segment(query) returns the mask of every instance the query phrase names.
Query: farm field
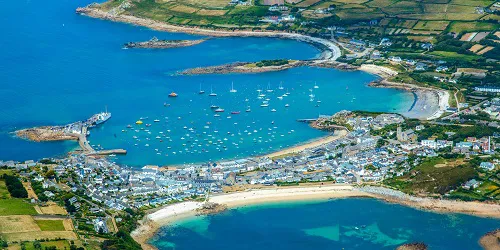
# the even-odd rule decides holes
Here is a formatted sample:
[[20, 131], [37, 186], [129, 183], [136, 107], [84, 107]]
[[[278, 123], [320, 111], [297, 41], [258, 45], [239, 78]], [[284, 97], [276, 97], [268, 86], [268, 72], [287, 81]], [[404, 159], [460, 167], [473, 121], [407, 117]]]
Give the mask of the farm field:
[[0, 216], [13, 215], [33, 215], [37, 214], [36, 210], [34, 209], [33, 205], [22, 199], [12, 198], [8, 199], [0, 199]]
[[40, 230], [45, 231], [65, 231], [65, 228], [62, 220], [35, 220], [36, 224], [39, 226]]

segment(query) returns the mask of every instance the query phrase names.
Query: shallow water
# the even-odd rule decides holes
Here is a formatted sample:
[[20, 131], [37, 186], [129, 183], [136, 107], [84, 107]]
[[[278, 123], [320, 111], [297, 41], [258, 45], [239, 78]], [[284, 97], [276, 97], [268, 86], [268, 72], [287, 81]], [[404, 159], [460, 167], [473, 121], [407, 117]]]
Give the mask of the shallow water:
[[[121, 48], [123, 43], [130, 41], [143, 41], [155, 36], [161, 39], [196, 39], [200, 37], [183, 34], [158, 32], [135, 26], [94, 19], [74, 14], [75, 7], [87, 5], [88, 1], [51, 0], [47, 1], [10, 1], [0, 11], [0, 20], [8, 24], [0, 28], [3, 37], [0, 41], [0, 79], [0, 159], [25, 160], [60, 155], [77, 146], [75, 142], [33, 143], [14, 138], [10, 133], [16, 129], [44, 125], [64, 124], [84, 119], [107, 108], [113, 115], [108, 122], [91, 131], [90, 142], [97, 147], [128, 149], [128, 155], [114, 159], [121, 163], [137, 166], [148, 164], [174, 164], [242, 157], [269, 152], [321, 136], [325, 133], [311, 129], [304, 124], [294, 121], [299, 118], [314, 118], [321, 114], [331, 114], [342, 109], [384, 111], [405, 111], [411, 106], [413, 95], [396, 90], [369, 88], [365, 85], [376, 77], [362, 72], [343, 72], [335, 70], [304, 67], [280, 72], [260, 74], [236, 75], [177, 76], [176, 72], [192, 67], [214, 65], [238, 61], [253, 61], [278, 58], [307, 59], [318, 55], [319, 50], [311, 45], [295, 41], [263, 38], [216, 38], [195, 46], [168, 50], [126, 50]], [[128, 124], [133, 125], [141, 117], [149, 117], [149, 133], [137, 128], [122, 133]], [[260, 108], [261, 100], [257, 99], [257, 88], [265, 90], [269, 86], [274, 92], [265, 92], [269, 101], [269, 108]], [[220, 118], [213, 118], [212, 104], [226, 109]], [[218, 96], [214, 98], [207, 97], [211, 86]], [[207, 93], [203, 96], [198, 94], [200, 83]], [[166, 96], [173, 91], [180, 95], [174, 99]], [[291, 94], [281, 100], [276, 98], [287, 91]], [[238, 93], [229, 93], [232, 81]], [[309, 89], [313, 90], [314, 100], [310, 102]], [[230, 111], [240, 111], [240, 115], [230, 115]], [[249, 105], [252, 112], [245, 113]], [[278, 89], [281, 81], [284, 90]], [[316, 82], [319, 88], [313, 89]], [[153, 119], [161, 120], [154, 124]]]
[[150, 242], [160, 249], [192, 250], [201, 249], [209, 250], [214, 249], [287, 249], [291, 250], [298, 249], [394, 249], [401, 244], [417, 242], [424, 242], [432, 249], [481, 249], [477, 242], [482, 235], [500, 226], [500, 220], [481, 218], [458, 214], [443, 214], [424, 211], [367, 198], [349, 198], [332, 200], [321, 202], [294, 202], [275, 204], [256, 205], [232, 210], [213, 216], [195, 217], [178, 222], [174, 225], [162, 228]]

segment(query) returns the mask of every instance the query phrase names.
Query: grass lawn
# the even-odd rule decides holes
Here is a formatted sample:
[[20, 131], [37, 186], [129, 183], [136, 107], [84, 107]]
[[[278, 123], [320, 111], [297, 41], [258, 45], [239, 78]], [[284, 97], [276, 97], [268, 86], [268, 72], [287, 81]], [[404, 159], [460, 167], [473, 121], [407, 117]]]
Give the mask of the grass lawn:
[[36, 215], [37, 213], [33, 207], [30, 203], [22, 199], [10, 198], [12, 199], [4, 199], [0, 200], [0, 216], [11, 215]]
[[65, 231], [64, 225], [62, 220], [35, 220], [36, 224], [39, 226], [42, 231]]
[[5, 181], [1, 180], [0, 181], [0, 199], [8, 199], [10, 198], [10, 194], [7, 189], [6, 186]]

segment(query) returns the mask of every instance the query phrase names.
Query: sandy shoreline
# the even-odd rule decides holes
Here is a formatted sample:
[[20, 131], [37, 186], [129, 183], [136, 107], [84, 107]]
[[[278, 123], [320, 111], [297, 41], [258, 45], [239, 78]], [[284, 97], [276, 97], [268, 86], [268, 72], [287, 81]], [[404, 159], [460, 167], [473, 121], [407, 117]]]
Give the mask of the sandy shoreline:
[[449, 98], [449, 92], [444, 90], [431, 88], [427, 88], [411, 84], [397, 83], [388, 81], [387, 79], [398, 74], [397, 72], [389, 68], [371, 64], [363, 64], [358, 69], [363, 71], [380, 76], [382, 80], [372, 84], [369, 86], [375, 87], [392, 88], [399, 89], [411, 92], [416, 95], [416, 100], [412, 107], [407, 111], [400, 114], [406, 117], [427, 120], [431, 120], [436, 119], [442, 116], [449, 106], [448, 102]]
[[348, 132], [344, 130], [336, 130], [334, 134], [324, 137], [318, 139], [313, 141], [295, 146], [289, 147], [279, 151], [265, 155], [265, 157], [272, 158], [283, 156], [288, 154], [292, 154], [300, 152], [307, 149], [313, 148], [324, 145], [342, 138], [346, 136]]
[[[256, 204], [271, 203], [276, 203], [290, 201], [325, 200], [333, 198], [366, 197], [380, 199], [391, 203], [395, 203], [419, 209], [448, 213], [462, 213], [485, 217], [500, 218], [500, 205], [475, 202], [466, 202], [414, 197], [403, 194], [397, 191], [378, 187], [358, 188], [351, 185], [331, 185], [323, 185], [296, 187], [279, 187], [251, 190], [226, 194], [221, 194], [210, 197], [209, 201], [225, 205], [229, 208], [239, 207]], [[163, 226], [173, 223], [179, 220], [195, 216], [196, 210], [201, 207], [202, 202], [188, 201], [164, 207], [157, 211], [146, 216], [137, 229], [131, 234], [134, 239], [142, 245], [144, 249], [156, 249], [155, 247], [148, 244], [148, 240]]]

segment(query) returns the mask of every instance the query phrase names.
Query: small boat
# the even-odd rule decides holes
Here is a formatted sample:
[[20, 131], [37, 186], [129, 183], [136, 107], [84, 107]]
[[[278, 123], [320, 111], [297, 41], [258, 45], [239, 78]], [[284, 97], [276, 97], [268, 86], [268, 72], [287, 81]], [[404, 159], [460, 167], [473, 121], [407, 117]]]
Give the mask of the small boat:
[[213, 92], [212, 86], [211, 88], [211, 93], [208, 95], [213, 97], [217, 96], [217, 94]]
[[282, 86], [282, 82], [280, 82], [279, 89], [282, 90], [285, 88]]
[[276, 112], [276, 109], [272, 109], [271, 112]]
[[268, 107], [269, 105], [270, 104], [264, 103], [259, 106], [264, 107]]
[[136, 120], [136, 124], [140, 125], [144, 123], [143, 122], [142, 120], [138, 120], [137, 122]]
[[232, 111], [231, 114], [240, 114], [240, 111]]
[[214, 111], [216, 112], [224, 112], [224, 109], [219, 108]]
[[283, 96], [278, 96], [277, 98], [281, 100], [283, 99]]
[[251, 110], [249, 106], [246, 110], [246, 112], [251, 112]]
[[173, 92], [172, 92], [167, 96], [172, 97], [176, 97], [179, 95], [177, 93]]
[[205, 92], [206, 91], [202, 90], [201, 85], [200, 83], [200, 87], [199, 94], [204, 94]]
[[215, 105], [211, 105], [210, 108], [212, 109], [216, 109], [220, 107], [216, 105]]
[[232, 81], [232, 85], [231, 88], [230, 93], [236, 93], [237, 91], [238, 90], [234, 89], [234, 84]]
[[270, 84], [269, 82], [267, 90], [265, 91], [269, 92], [273, 92], [274, 91], [270, 88]]
[[150, 124], [146, 124], [146, 127], [150, 127], [152, 125]]
[[155, 119], [154, 122], [160, 122], [160, 120], [159, 119]]
[[317, 89], [320, 87], [315, 83], [314, 88]]
[[214, 117], [220, 117], [220, 115], [218, 114], [214, 114]]
[[289, 107], [290, 105], [289, 104], [285, 104], [285, 107]]
[[132, 126], [131, 125], [127, 125], [127, 128], [132, 128]]

